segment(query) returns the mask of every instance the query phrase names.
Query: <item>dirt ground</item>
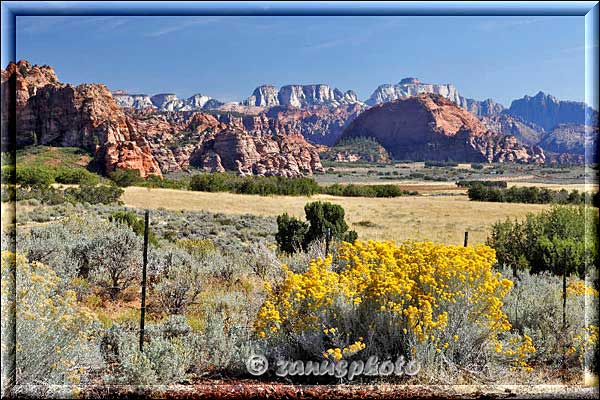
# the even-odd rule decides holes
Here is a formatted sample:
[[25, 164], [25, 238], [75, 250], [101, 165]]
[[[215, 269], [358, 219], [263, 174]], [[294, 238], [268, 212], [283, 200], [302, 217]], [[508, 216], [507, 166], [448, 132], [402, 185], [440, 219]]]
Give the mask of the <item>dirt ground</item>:
[[536, 385], [532, 386], [518, 385], [432, 385], [394, 385], [390, 384], [372, 385], [298, 385], [261, 383], [249, 381], [238, 381], [222, 383], [217, 382], [188, 385], [178, 385], [143, 387], [125, 386], [104, 386], [70, 387], [66, 386], [17, 388], [19, 395], [25, 398], [65, 398], [69, 397], [86, 398], [134, 398], [149, 397], [153, 398], [194, 399], [348, 399], [432, 399], [436, 398], [457, 399], [472, 399], [476, 398], [507, 399], [511, 398], [530, 399], [536, 398], [559, 399], [581, 398], [586, 399], [598, 398], [598, 387], [551, 385]]

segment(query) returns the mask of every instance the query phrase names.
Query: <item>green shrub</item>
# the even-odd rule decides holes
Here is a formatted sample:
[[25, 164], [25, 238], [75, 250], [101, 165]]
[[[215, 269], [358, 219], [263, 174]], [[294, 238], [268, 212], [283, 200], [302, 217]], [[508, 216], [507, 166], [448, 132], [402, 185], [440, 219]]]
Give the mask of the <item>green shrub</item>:
[[496, 187], [492, 185], [476, 181], [471, 184], [467, 184], [468, 189], [467, 193], [470, 200], [494, 202], [524, 203], [537, 204], [593, 204], [597, 203], [597, 194], [592, 195], [588, 193], [579, 193], [576, 189], [569, 193], [563, 189], [558, 191], [545, 188], [531, 187], [519, 187], [515, 186], [508, 188]]
[[175, 243], [177, 247], [181, 248], [194, 257], [200, 257], [208, 253], [216, 252], [216, 248], [213, 242], [209, 239], [182, 239], [184, 240], [179, 240]]
[[507, 182], [505, 181], [491, 181], [471, 180], [461, 180], [456, 182], [457, 187], [464, 187], [469, 188], [473, 186], [480, 185], [484, 186], [485, 187], [489, 187], [506, 188], [507, 186]]
[[306, 248], [308, 244], [316, 240], [321, 240], [325, 238], [329, 229], [332, 238], [343, 239], [348, 227], [344, 219], [344, 210], [342, 206], [326, 202], [318, 201], [306, 204], [304, 208], [307, 220], [309, 223], [309, 228], [304, 238], [303, 246]]
[[8, 184], [12, 184], [16, 183], [16, 171], [14, 165], [2, 165], [1, 168], [1, 181], [3, 185]]
[[301, 221], [285, 213], [277, 217], [278, 230], [276, 237], [277, 242], [280, 250], [287, 253], [294, 253], [301, 249], [306, 251], [311, 243], [325, 239], [329, 231], [332, 240], [354, 241], [357, 237], [356, 231], [348, 231], [348, 226], [344, 219], [344, 209], [339, 205], [319, 201], [305, 204], [305, 212], [307, 223]]
[[[143, 237], [145, 228], [145, 223], [143, 219], [137, 217], [135, 213], [127, 211], [117, 211], [109, 216], [109, 220], [116, 223], [125, 224], [131, 228], [137, 235]], [[156, 246], [158, 244], [158, 240], [150, 228], [148, 230], [148, 242]]]
[[231, 175], [224, 173], [214, 173], [210, 174], [199, 174], [192, 176], [190, 183], [190, 188], [195, 191], [216, 192], [230, 191], [233, 189], [233, 185], [230, 183], [236, 178]]
[[149, 175], [143, 182], [139, 182], [135, 184], [143, 187], [160, 188], [187, 190], [190, 190], [189, 183], [189, 179], [184, 178], [176, 179], [161, 178], [161, 177], [154, 175]]
[[390, 184], [382, 185], [359, 185], [349, 184], [345, 185], [339, 184], [333, 184], [333, 185], [321, 187], [321, 193], [335, 196], [356, 197], [397, 197], [405, 195], [412, 195], [413, 193], [408, 191], [402, 190], [399, 186]]
[[27, 186], [48, 186], [55, 182], [55, 172], [53, 169], [45, 167], [19, 167], [19, 165], [16, 169], [16, 183]]
[[65, 184], [76, 184], [95, 185], [99, 183], [100, 181], [99, 177], [95, 174], [83, 169], [61, 167], [61, 168], [56, 169], [55, 176], [55, 182]]
[[216, 192], [230, 192], [242, 194], [275, 195], [293, 195], [308, 196], [319, 193], [320, 189], [318, 184], [311, 178], [301, 177], [285, 178], [287, 177], [261, 176], [238, 176], [228, 173], [214, 173], [210, 174], [200, 174], [192, 176], [190, 183], [190, 188], [197, 191]]
[[120, 198], [124, 191], [120, 187], [103, 185], [93, 186], [83, 185], [78, 188], [67, 188], [64, 192], [65, 196], [69, 201], [74, 203], [81, 202], [86, 202], [92, 204], [107, 204], [118, 203]]
[[118, 186], [122, 187], [126, 187], [134, 185], [142, 182], [142, 180], [139, 170], [133, 169], [117, 169], [108, 174], [108, 175], [111, 180], [115, 182]]
[[425, 160], [424, 165], [426, 168], [435, 167], [457, 167], [458, 163], [454, 161], [426, 161]]
[[583, 277], [586, 266], [598, 266], [598, 240], [595, 234], [598, 228], [598, 211], [588, 207], [556, 206], [550, 210], [537, 214], [530, 214], [522, 221], [514, 221], [508, 220], [494, 224], [486, 243], [496, 250], [498, 264], [512, 267], [514, 271], [525, 269], [529, 270], [533, 273], [548, 271], [560, 276], [565, 269], [568, 275], [574, 273]]
[[300, 250], [304, 241], [304, 238], [308, 230], [308, 224], [294, 217], [290, 217], [286, 212], [284, 214], [277, 217], [278, 230], [275, 237], [280, 250], [290, 254]]

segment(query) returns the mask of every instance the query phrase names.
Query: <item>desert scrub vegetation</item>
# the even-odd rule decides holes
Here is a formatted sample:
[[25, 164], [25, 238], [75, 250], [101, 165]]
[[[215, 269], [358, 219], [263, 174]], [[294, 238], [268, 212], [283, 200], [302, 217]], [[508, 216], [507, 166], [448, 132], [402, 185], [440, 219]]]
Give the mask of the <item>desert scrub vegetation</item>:
[[598, 360], [598, 316], [596, 307], [598, 294], [598, 267], [600, 263], [598, 251], [598, 229], [599, 221], [597, 209], [583, 206], [555, 206], [551, 209], [537, 214], [529, 214], [522, 220], [499, 221], [494, 225], [486, 243], [496, 249], [497, 262], [507, 275], [512, 275], [515, 286], [508, 297], [507, 308], [516, 328], [523, 332], [527, 332], [541, 344], [538, 359], [553, 365], [574, 364], [576, 359], [582, 368], [589, 369]]
[[[131, 384], [189, 383], [200, 377], [237, 377], [245, 375], [244, 362], [251, 353], [262, 353], [274, 359], [333, 360], [365, 360], [370, 356], [394, 360], [399, 356], [418, 361], [422, 369], [410, 382], [470, 383], [477, 382], [545, 382], [547, 368], [554, 372], [564, 365], [573, 377], [592, 359], [597, 337], [597, 316], [583, 313], [586, 303], [597, 296], [596, 290], [574, 273], [568, 279], [566, 332], [558, 323], [562, 311], [561, 278], [548, 273], [533, 273], [526, 268], [513, 275], [511, 265], [497, 262], [495, 250], [487, 246], [461, 247], [425, 242], [396, 243], [333, 240], [328, 256], [319, 238], [291, 253], [275, 249], [273, 231], [268, 239], [259, 236], [241, 246], [231, 236], [244, 225], [255, 221], [219, 214], [152, 211], [150, 222], [158, 243], [149, 245], [147, 323], [143, 354], [138, 351], [139, 293], [142, 238], [134, 231], [143, 211], [114, 205], [62, 204], [54, 206], [30, 206], [17, 220], [17, 259], [53, 279], [48, 296], [56, 307], [58, 299], [65, 298], [78, 329], [51, 333], [61, 348], [70, 348], [80, 382]], [[180, 226], [223, 229], [213, 237], [200, 233], [179, 237], [164, 234]], [[52, 375], [45, 370], [54, 364], [39, 364], [40, 383], [76, 382], [62, 372]], [[33, 333], [43, 325], [37, 321], [53, 321], [45, 317], [28, 320], [19, 340], [36, 342]], [[325, 217], [327, 205], [315, 206], [314, 215]], [[29, 224], [46, 211], [47, 222]], [[227, 235], [226, 246], [212, 239]], [[323, 218], [318, 224], [320, 231], [331, 221]], [[384, 380], [404, 382], [406, 378], [390, 377]], [[119, 280], [113, 282], [111, 273], [120, 271]], [[84, 339], [76, 335], [79, 330], [89, 333]], [[49, 355], [49, 362], [63, 355]], [[44, 293], [21, 293], [27, 297]], [[272, 218], [267, 226], [277, 228]]]
[[460, 180], [456, 182], [456, 186], [463, 188], [468, 188], [479, 185], [486, 187], [507, 188], [507, 181], [493, 181], [471, 180]]
[[[123, 218], [114, 218], [114, 212], [106, 212], [107, 217], [72, 215], [62, 218], [60, 222], [36, 226], [20, 231], [16, 259], [22, 264], [51, 275], [47, 291], [33, 286], [34, 294], [19, 286], [19, 294], [50, 297], [42, 300], [49, 308], [64, 296], [80, 315], [65, 318], [59, 312], [57, 325], [52, 333], [63, 348], [73, 347], [85, 354], [97, 356], [93, 371], [78, 361], [64, 367], [79, 371], [95, 382], [139, 384], [149, 384], [182, 382], [195, 373], [211, 371], [241, 371], [251, 346], [250, 320], [258, 309], [263, 279], [278, 274], [273, 270], [278, 264], [272, 259], [266, 259], [263, 253], [224, 253], [207, 239], [187, 239], [150, 245], [148, 271], [148, 321], [144, 354], [138, 351], [139, 295], [135, 289], [140, 285], [142, 239]], [[54, 324], [55, 320], [39, 316], [29, 319], [28, 311], [19, 307], [16, 319], [30, 321], [27, 331], [19, 331], [18, 346], [28, 344], [37, 331], [43, 332], [42, 323]], [[48, 374], [46, 364], [39, 364], [38, 383], [63, 383], [67, 377]], [[94, 335], [80, 343], [78, 333], [89, 322], [94, 329]], [[63, 320], [81, 324], [80, 330], [69, 324], [69, 332], [56, 332]], [[28, 271], [17, 270], [18, 280], [27, 286], [33, 283], [20, 277]], [[10, 260], [3, 258], [3, 275], [10, 268]], [[31, 281], [40, 282], [40, 272], [36, 272]], [[23, 375], [25, 380], [19, 380], [30, 384], [32, 375]], [[8, 282], [3, 276], [3, 297]], [[59, 348], [50, 346], [54, 342], [48, 341], [52, 352]], [[78, 379], [68, 380], [77, 384]]]
[[[159, 209], [151, 211], [150, 226], [156, 240], [149, 246], [147, 322], [143, 354], [138, 351], [139, 295], [143, 210], [112, 204], [66, 203], [42, 206], [37, 199], [17, 201], [16, 259], [36, 270], [35, 275], [53, 276], [51, 290], [34, 301], [65, 299], [77, 329], [55, 332], [50, 346], [61, 340], [74, 364], [61, 372], [46, 372], [54, 363], [40, 363], [22, 379], [37, 376], [40, 383], [76, 382], [75, 367], [80, 382], [132, 384], [189, 383], [200, 377], [245, 377], [245, 361], [250, 353], [264, 353], [271, 359], [335, 360], [365, 360], [371, 355], [393, 359], [400, 355], [420, 363], [422, 371], [409, 382], [471, 383], [476, 382], [555, 382], [557, 378], [550, 373], [564, 367], [574, 377], [590, 364], [597, 342], [597, 316], [587, 313], [586, 304], [597, 298], [597, 288], [582, 279], [596, 280], [587, 249], [586, 228], [591, 220], [583, 208], [568, 206], [533, 218], [528, 225], [503, 227], [486, 246], [460, 247], [428, 242], [362, 242], [349, 237], [343, 209], [322, 203], [309, 206], [305, 221], [297, 221], [301, 229], [292, 253], [276, 247], [276, 218]], [[587, 265], [582, 274], [575, 265], [567, 280], [566, 323], [562, 326], [562, 278], [556, 275], [561, 269], [533, 269], [534, 262], [561, 263], [565, 248]], [[20, 340], [49, 352], [32, 334], [54, 315], [44, 316], [22, 324]], [[323, 234], [331, 228], [333, 239], [328, 256], [324, 252]], [[519, 242], [524, 255], [513, 260], [507, 256]], [[524, 259], [538, 247], [542, 253], [525, 266]], [[391, 377], [382, 379], [405, 382], [405, 378]], [[48, 355], [49, 362], [63, 355]], [[35, 276], [29, 285], [41, 284]], [[519, 262], [516, 275], [513, 270], [515, 260]], [[22, 293], [25, 299], [38, 293]], [[79, 330], [90, 334], [79, 338]], [[313, 238], [301, 246], [306, 236]], [[52, 329], [62, 329], [59, 322]]]
[[68, 184], [76, 184], [95, 185], [101, 182], [100, 176], [82, 168], [62, 167], [40, 166], [2, 165], [2, 181], [7, 183], [10, 182], [22, 185], [36, 185], [47, 186], [53, 183]]
[[362, 197], [397, 197], [405, 195], [414, 195], [418, 193], [402, 190], [396, 185], [369, 185], [337, 184], [326, 186], [319, 185], [313, 178], [301, 177], [288, 178], [284, 177], [239, 176], [228, 173], [212, 173], [210, 174], [199, 174], [191, 176], [190, 185], [191, 190], [211, 192], [228, 192], [242, 194], [275, 195], [304, 196], [311, 196], [317, 194], [327, 194], [335, 196]]
[[[558, 369], [565, 367], [581, 371], [591, 371], [595, 363], [598, 341], [598, 310], [594, 306], [598, 300], [598, 291], [592, 286], [597, 277], [597, 270], [591, 271], [587, 282], [574, 276], [568, 278], [566, 282], [566, 298], [563, 299], [562, 289], [563, 285], [562, 278], [547, 271], [536, 273], [523, 272], [517, 277], [512, 276], [512, 271], [508, 266], [500, 270], [504, 276], [509, 276], [515, 284], [504, 300], [504, 308], [514, 329], [531, 337], [537, 351], [529, 357], [532, 364], [543, 365]], [[565, 320], [563, 326], [563, 301], [565, 301]]]
[[103, 361], [96, 343], [100, 331], [91, 312], [77, 302], [75, 292], [68, 289], [62, 289], [65, 283], [52, 268], [42, 263], [29, 261], [23, 255], [2, 251], [2, 349], [3, 353], [11, 346], [7, 342], [8, 316], [15, 304], [11, 300], [12, 285], [15, 285], [11, 269], [16, 273], [16, 293], [12, 293], [16, 301], [16, 309], [17, 343], [16, 347], [18, 383], [37, 384], [76, 384], [89, 382], [90, 377], [94, 372], [103, 368]]
[[[228, 215], [221, 213], [217, 213], [198, 211], [174, 211], [162, 209], [151, 210], [150, 225], [150, 231], [156, 240], [172, 243], [184, 240], [206, 240], [223, 251], [233, 253], [248, 249], [261, 242], [271, 243], [275, 241], [274, 236], [277, 230], [275, 217], [264, 217], [247, 214], [241, 215]], [[119, 214], [132, 214], [141, 222], [144, 210], [115, 204], [64, 203], [53, 205], [41, 204], [36, 198], [17, 202], [17, 227], [26, 230], [32, 225], [61, 221], [71, 215], [79, 215], [85, 218], [93, 218], [98, 217], [105, 220], [109, 220]], [[143, 224], [138, 223], [136, 227], [131, 228], [137, 233], [142, 234]]]

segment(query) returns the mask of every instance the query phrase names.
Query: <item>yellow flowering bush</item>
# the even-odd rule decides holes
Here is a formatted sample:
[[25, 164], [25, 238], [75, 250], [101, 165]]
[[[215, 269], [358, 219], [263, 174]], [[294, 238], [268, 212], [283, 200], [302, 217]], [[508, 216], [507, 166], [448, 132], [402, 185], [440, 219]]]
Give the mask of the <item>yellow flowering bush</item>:
[[[361, 358], [373, 354], [382, 357], [423, 357], [422, 351], [443, 356], [466, 365], [474, 362], [481, 350], [507, 358], [502, 345], [502, 337], [512, 328], [502, 308], [502, 300], [511, 288], [512, 282], [491, 269], [495, 259], [495, 250], [483, 245], [473, 247], [451, 246], [429, 242], [407, 242], [397, 245], [392, 242], [357, 241], [340, 245], [335, 265], [330, 257], [312, 260], [307, 272], [295, 273], [285, 268], [286, 278], [278, 288], [267, 287], [267, 297], [258, 313], [254, 328], [259, 337], [282, 343], [295, 343], [296, 347], [291, 353], [340, 359], [360, 354]], [[519, 359], [519, 366], [528, 367], [525, 361], [528, 352], [534, 352], [534, 346], [522, 346], [520, 353], [506, 345]], [[521, 342], [513, 344], [520, 348]]]
[[[67, 383], [76, 384], [81, 382], [81, 378], [90, 366], [98, 367], [102, 365], [100, 354], [93, 342], [93, 314], [85, 309], [78, 306], [75, 293], [71, 290], [64, 290], [61, 280], [51, 268], [38, 262], [29, 262], [23, 255], [5, 251], [1, 254], [2, 286], [2, 330], [8, 329], [8, 316], [13, 312], [12, 294], [16, 297], [17, 349], [17, 381], [23, 383], [39, 383], [62, 384]], [[16, 293], [12, 293], [13, 283], [10, 272], [12, 268], [16, 275]], [[3, 334], [2, 352], [11, 344], [5, 342]]]

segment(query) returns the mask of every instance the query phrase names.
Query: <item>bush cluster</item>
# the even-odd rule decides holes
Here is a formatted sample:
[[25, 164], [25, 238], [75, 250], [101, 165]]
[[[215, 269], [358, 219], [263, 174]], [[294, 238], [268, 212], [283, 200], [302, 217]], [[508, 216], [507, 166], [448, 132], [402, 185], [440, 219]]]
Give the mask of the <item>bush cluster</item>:
[[425, 160], [424, 165], [426, 168], [435, 167], [457, 167], [458, 163], [454, 161], [426, 161]]
[[337, 196], [354, 197], [397, 197], [405, 195], [414, 195], [415, 192], [403, 190], [398, 186], [390, 184], [380, 185], [359, 185], [349, 184], [345, 185], [339, 184], [335, 184], [328, 186], [321, 187], [321, 193]]
[[19, 185], [28, 186], [48, 186], [54, 183], [68, 184], [97, 185], [100, 181], [100, 177], [93, 173], [82, 168], [58, 167], [54, 167], [38, 166], [34, 167], [24, 166], [2, 165], [2, 182], [7, 183], [11, 182]]
[[192, 176], [190, 183], [191, 190], [211, 192], [228, 192], [244, 194], [274, 195], [309, 196], [316, 194], [327, 194], [337, 196], [364, 197], [396, 197], [404, 195], [412, 195], [416, 193], [402, 190], [396, 185], [349, 185], [336, 184], [328, 186], [320, 186], [314, 179], [306, 177], [295, 177], [291, 178], [281, 177], [249, 176], [239, 176], [227, 173], [214, 173], [210, 174], [200, 174]]
[[564, 189], [558, 191], [546, 188], [532, 187], [519, 187], [515, 186], [508, 188], [495, 187], [478, 183], [470, 185], [467, 193], [470, 200], [480, 201], [518, 203], [543, 204], [593, 204], [598, 207], [599, 199], [598, 191], [594, 194], [587, 192], [580, 192], [576, 190], [569, 192]]
[[468, 188], [479, 185], [486, 187], [503, 188], [507, 188], [507, 182], [505, 181], [491, 181], [471, 180], [460, 180], [456, 182], [457, 187], [461, 187]]
[[583, 277], [588, 267], [599, 265], [597, 232], [599, 219], [597, 210], [588, 207], [556, 206], [550, 210], [536, 214], [530, 213], [523, 221], [509, 220], [495, 223], [492, 227], [492, 231], [486, 243], [495, 249], [499, 265], [510, 266], [514, 271], [527, 270], [533, 273], [548, 271], [556, 275], [573, 274]]
[[[494, 362], [530, 371], [529, 356], [536, 351], [530, 337], [513, 332], [507, 316], [502, 309], [502, 301], [512, 287], [512, 282], [493, 271], [494, 251], [486, 246], [470, 247], [452, 246], [430, 243], [407, 243], [397, 246], [391, 242], [342, 243], [335, 263], [331, 256], [314, 260], [304, 273], [296, 273], [288, 270], [284, 282], [273, 288], [267, 287], [267, 297], [258, 313], [254, 327], [257, 336], [265, 341], [270, 356], [311, 360], [364, 360], [373, 355], [382, 360], [395, 360], [402, 355], [406, 360], [417, 359], [424, 368], [486, 370]], [[432, 370], [424, 372], [439, 373]]]
[[285, 213], [277, 217], [278, 231], [275, 237], [280, 251], [288, 253], [294, 253], [301, 249], [306, 250], [311, 243], [325, 239], [328, 233], [331, 235], [329, 239], [352, 242], [357, 239], [357, 235], [355, 231], [348, 231], [348, 226], [344, 218], [344, 209], [339, 205], [319, 201], [317, 202], [307, 203], [304, 208], [307, 222], [302, 221]]
[[10, 201], [14, 200], [18, 201], [35, 199], [44, 204], [53, 205], [61, 204], [66, 202], [71, 203], [111, 204], [120, 202], [120, 198], [123, 193], [123, 189], [115, 186], [98, 185], [96, 186], [82, 185], [79, 187], [71, 187], [64, 189], [41, 185], [34, 185], [30, 186], [7, 187], [3, 194], [2, 201]]
[[[117, 211], [110, 215], [109, 220], [112, 222], [121, 223], [125, 224], [129, 227], [139, 236], [144, 237], [145, 223], [143, 219], [137, 217], [135, 213], [128, 211]], [[150, 244], [156, 245], [159, 243], [153, 231], [149, 227], [148, 232], [148, 240]]]
[[240, 176], [227, 173], [212, 173], [210, 174], [199, 174], [192, 176], [190, 183], [190, 188], [197, 191], [216, 192], [228, 192], [246, 194], [273, 195], [289, 195], [310, 196], [319, 192], [319, 186], [313, 179], [304, 177], [297, 177], [291, 178], [275, 176]]

